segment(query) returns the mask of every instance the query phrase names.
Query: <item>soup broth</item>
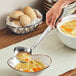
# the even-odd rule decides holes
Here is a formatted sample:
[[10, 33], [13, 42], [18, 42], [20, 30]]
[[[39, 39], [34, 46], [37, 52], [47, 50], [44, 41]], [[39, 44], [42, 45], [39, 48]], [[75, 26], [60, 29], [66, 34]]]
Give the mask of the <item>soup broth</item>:
[[71, 20], [73, 21], [70, 21], [66, 23], [65, 23], [61, 26], [60, 27], [61, 31], [64, 32], [64, 33], [74, 37], [76, 37], [76, 20]]
[[31, 57], [30, 58], [31, 55], [27, 53], [23, 52], [21, 52], [17, 54], [16, 57], [21, 61], [28, 62], [29, 61]]
[[31, 61], [30, 61], [26, 63], [19, 63], [14, 67], [17, 69], [21, 71], [28, 72], [36, 72], [41, 70], [45, 68], [44, 64], [43, 63], [38, 61], [33, 60]]
[[20, 60], [22, 61], [26, 61], [26, 63], [18, 63], [15, 67], [16, 69], [21, 71], [28, 72], [36, 72], [41, 70], [45, 68], [44, 64], [42, 62], [34, 60], [31, 60], [31, 55], [27, 53], [19, 52], [21, 53], [18, 53], [16, 57]]

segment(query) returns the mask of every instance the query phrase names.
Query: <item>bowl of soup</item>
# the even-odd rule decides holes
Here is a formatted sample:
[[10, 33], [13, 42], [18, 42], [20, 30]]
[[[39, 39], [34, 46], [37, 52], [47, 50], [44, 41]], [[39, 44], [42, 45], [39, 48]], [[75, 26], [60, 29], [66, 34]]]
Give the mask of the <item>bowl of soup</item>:
[[60, 23], [58, 23], [57, 28], [57, 33], [58, 37], [61, 41], [63, 43], [67, 46], [73, 49], [76, 49], [76, 15], [74, 14], [75, 15], [71, 15], [64, 17]]
[[[11, 68], [19, 74], [19, 75], [24, 76], [36, 76], [40, 74], [42, 74], [40, 73], [46, 70], [44, 69], [47, 69], [50, 65], [52, 61], [50, 57], [46, 55], [38, 54], [34, 54], [36, 55], [30, 55], [30, 56], [27, 61], [28, 62], [24, 63], [19, 62], [19, 60], [18, 61], [16, 57], [12, 57], [7, 60], [7, 63], [9, 66]], [[21, 56], [22, 52], [19, 56], [18, 54], [19, 57], [18, 57], [21, 61], [22, 60], [24, 61], [23, 57], [21, 60], [20, 56], [21, 57], [23, 56]], [[25, 56], [25, 60], [26, 62], [26, 58]]]

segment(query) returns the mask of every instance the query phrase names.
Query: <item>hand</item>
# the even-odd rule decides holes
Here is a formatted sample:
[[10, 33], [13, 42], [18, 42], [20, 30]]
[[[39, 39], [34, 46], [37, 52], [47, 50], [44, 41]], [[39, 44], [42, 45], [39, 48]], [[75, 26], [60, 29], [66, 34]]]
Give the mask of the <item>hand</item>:
[[51, 25], [54, 26], [57, 19], [61, 14], [64, 7], [70, 3], [76, 1], [76, 0], [58, 0], [58, 1], [46, 14], [46, 23], [47, 25]]
[[46, 24], [49, 25], [51, 24], [53, 26], [55, 23], [57, 19], [61, 14], [63, 8], [62, 7], [61, 3], [59, 2], [57, 2], [46, 14]]

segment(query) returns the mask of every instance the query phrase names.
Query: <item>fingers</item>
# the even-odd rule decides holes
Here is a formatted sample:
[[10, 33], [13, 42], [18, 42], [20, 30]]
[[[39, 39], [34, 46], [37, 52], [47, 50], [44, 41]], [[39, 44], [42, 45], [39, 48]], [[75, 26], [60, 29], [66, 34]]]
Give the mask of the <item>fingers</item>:
[[46, 18], [46, 24], [49, 25], [50, 25], [50, 23], [52, 19], [52, 14], [51, 14], [48, 12], [47, 11]]
[[55, 26], [56, 22], [56, 21], [58, 18], [59, 17], [54, 15], [50, 23], [51, 25], [52, 23], [52, 27], [55, 28], [56, 28], [56, 24]]
[[57, 19], [60, 15], [62, 11], [62, 9], [58, 9], [60, 10], [57, 10], [57, 13], [55, 9], [55, 11], [53, 10], [54, 11], [51, 10], [46, 13], [46, 24], [48, 25], [52, 24], [50, 25], [54, 26]]
[[54, 13], [52, 17], [52, 19], [50, 23], [50, 25], [51, 23], [53, 28], [53, 26], [56, 27], [55, 25], [56, 21], [59, 17], [62, 11], [62, 8], [59, 13], [59, 14]]
[[53, 15], [50, 17], [46, 16], [46, 23], [49, 27], [50, 23], [52, 26], [50, 27], [55, 27], [55, 23], [58, 17], [58, 16], [54, 14], [55, 15]]
[[49, 19], [47, 16], [46, 20], [46, 24], [49, 26], [52, 19], [52, 18], [49, 17]]
[[56, 17], [54, 16], [53, 15], [51, 22], [50, 23], [52, 28], [55, 28]]

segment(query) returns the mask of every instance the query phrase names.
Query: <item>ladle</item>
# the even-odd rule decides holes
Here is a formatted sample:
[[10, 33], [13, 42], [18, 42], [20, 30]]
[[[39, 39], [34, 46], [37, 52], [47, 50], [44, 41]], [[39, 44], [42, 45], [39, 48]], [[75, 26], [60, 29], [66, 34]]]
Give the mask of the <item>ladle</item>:
[[[50, 24], [42, 34], [38, 40], [33, 44], [31, 48], [19, 47], [15, 47], [14, 51], [15, 53], [15, 55], [19, 53], [20, 52], [24, 52], [32, 54], [32, 50], [36, 47], [45, 36], [53, 29], [51, 26]], [[64, 16], [71, 15], [76, 9], [76, 2], [72, 4], [67, 6], [67, 7], [63, 9], [63, 11], [60, 16], [57, 20], [55, 24], [62, 18], [60, 17], [66, 17]], [[25, 62], [21, 61], [19, 62], [23, 62], [23, 63]]]

